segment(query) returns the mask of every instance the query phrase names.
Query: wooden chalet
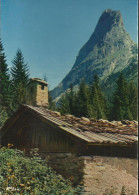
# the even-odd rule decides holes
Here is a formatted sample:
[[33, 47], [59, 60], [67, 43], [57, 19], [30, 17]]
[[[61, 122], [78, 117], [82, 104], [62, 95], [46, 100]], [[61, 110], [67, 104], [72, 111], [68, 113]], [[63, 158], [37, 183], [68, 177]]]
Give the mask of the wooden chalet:
[[110, 122], [105, 120], [101, 120], [89, 119], [83, 117], [81, 118], [77, 118], [71, 115], [62, 116], [58, 113], [43, 108], [35, 107], [27, 105], [22, 105], [18, 111], [10, 118], [9, 118], [1, 129], [1, 144], [6, 145], [9, 143], [14, 144], [14, 146], [18, 148], [23, 149], [39, 148], [40, 152], [73, 152], [85, 154], [112, 156], [121, 156], [136, 157], [137, 151], [137, 121], [128, 121], [118, 122], [114, 121]]
[[112, 185], [118, 187], [119, 193], [122, 186], [129, 188], [129, 190], [135, 190], [137, 185], [137, 129], [138, 123], [135, 121], [113, 121], [89, 119], [84, 117], [78, 118], [71, 115], [66, 115], [62, 116], [57, 112], [51, 111], [47, 109], [29, 105], [22, 105], [14, 114], [11, 118], [9, 118], [0, 130], [1, 141], [1, 145], [13, 144], [15, 148], [29, 150], [33, 148], [39, 148], [40, 153], [47, 158], [48, 164], [65, 177], [69, 178], [73, 177], [73, 183], [76, 184], [83, 182], [85, 187], [86, 192], [92, 192], [100, 195], [100, 194], [104, 193], [104, 188], [110, 188]]

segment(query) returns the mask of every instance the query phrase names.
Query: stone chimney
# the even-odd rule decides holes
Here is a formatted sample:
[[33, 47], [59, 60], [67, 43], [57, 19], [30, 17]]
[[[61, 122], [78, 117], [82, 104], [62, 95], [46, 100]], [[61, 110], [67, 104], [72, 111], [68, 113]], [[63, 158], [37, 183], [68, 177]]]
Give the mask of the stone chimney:
[[48, 86], [47, 82], [38, 78], [31, 78], [28, 85], [27, 84], [26, 95], [26, 104], [35, 106], [46, 107], [44, 108], [48, 107]]

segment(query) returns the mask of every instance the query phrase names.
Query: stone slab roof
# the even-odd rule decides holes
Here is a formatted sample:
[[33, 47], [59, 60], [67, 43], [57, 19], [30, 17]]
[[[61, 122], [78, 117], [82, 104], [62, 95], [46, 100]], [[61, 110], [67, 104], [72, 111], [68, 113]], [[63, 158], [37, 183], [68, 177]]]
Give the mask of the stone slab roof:
[[30, 81], [35, 81], [46, 85], [49, 84], [45, 81], [41, 79], [37, 78], [31, 78]]
[[89, 119], [84, 117], [78, 118], [72, 115], [67, 115], [61, 116], [59, 112], [56, 112], [48, 110], [43, 108], [35, 107], [27, 105], [23, 105], [21, 106], [25, 108], [23, 109], [27, 109], [38, 115], [48, 122], [53, 124], [57, 126], [64, 131], [65, 131], [85, 141], [89, 144], [91, 145], [96, 144], [102, 144], [127, 145], [136, 144], [138, 140], [137, 134], [138, 122], [136, 121], [130, 121], [126, 120], [122, 121], [109, 121], [100, 119], [100, 120], [93, 119]]

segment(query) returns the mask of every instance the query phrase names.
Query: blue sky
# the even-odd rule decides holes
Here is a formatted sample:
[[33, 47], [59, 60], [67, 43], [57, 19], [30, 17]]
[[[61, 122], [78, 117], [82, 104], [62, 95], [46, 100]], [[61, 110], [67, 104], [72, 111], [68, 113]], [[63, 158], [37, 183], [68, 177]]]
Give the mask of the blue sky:
[[135, 42], [137, 42], [137, 0], [1, 0], [1, 32], [2, 40], [9, 67], [12, 65], [11, 61], [12, 61], [18, 48], [22, 50], [25, 60], [28, 64], [30, 71], [32, 77], [38, 77], [43, 78], [45, 73], [46, 76], [51, 89], [58, 85], [68, 72], [69, 72], [73, 65], [80, 49], [90, 37], [94, 30], [99, 18], [104, 10], [108, 8], [115, 10], [120, 10], [124, 20], [125, 28]]

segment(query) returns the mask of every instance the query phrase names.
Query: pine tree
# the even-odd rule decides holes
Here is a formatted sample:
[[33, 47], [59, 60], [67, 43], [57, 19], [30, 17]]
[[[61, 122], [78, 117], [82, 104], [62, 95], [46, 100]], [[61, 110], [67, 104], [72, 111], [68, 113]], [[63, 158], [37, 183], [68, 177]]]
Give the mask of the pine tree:
[[70, 90], [68, 95], [68, 99], [69, 103], [70, 113], [73, 115], [75, 115], [76, 111], [75, 112], [76, 108], [75, 101], [75, 96], [76, 98], [74, 91], [73, 90], [73, 86], [71, 83], [70, 88]]
[[70, 114], [69, 100], [69, 98], [68, 93], [64, 94], [63, 94], [60, 100], [58, 110], [62, 115], [65, 114]]
[[122, 119], [132, 120], [133, 118], [132, 114], [130, 110], [130, 104], [129, 95], [130, 91], [129, 90], [129, 86], [124, 77], [123, 78], [123, 74], [121, 73], [116, 83], [117, 85], [117, 87], [115, 93], [113, 95], [113, 105], [111, 113], [111, 118], [114, 120], [124, 120]]
[[92, 117], [98, 119], [106, 119], [107, 117], [107, 106], [106, 101], [99, 84], [99, 79], [97, 75], [94, 76], [94, 80], [92, 84], [91, 86], [90, 84], [90, 100], [89, 113], [90, 117]]
[[86, 85], [84, 80], [82, 80], [79, 87], [79, 90], [75, 98], [75, 103], [76, 107], [75, 114], [76, 116], [81, 117], [83, 116], [88, 117], [88, 113], [89, 99], [89, 93], [87, 85]]
[[29, 79], [29, 72], [27, 64], [25, 63], [23, 55], [20, 49], [18, 49], [15, 57], [12, 63], [13, 63], [13, 65], [11, 69], [12, 81], [13, 97], [13, 102], [14, 110], [16, 110], [19, 106], [21, 104], [25, 103], [26, 87], [28, 83]]
[[3, 125], [8, 118], [9, 116], [6, 108], [0, 105], [0, 127]]
[[47, 107], [51, 110], [56, 110], [56, 105], [51, 95], [50, 91], [48, 91], [48, 97], [49, 107]]
[[130, 81], [129, 86], [129, 106], [130, 112], [132, 116], [132, 119], [137, 120], [137, 103], [138, 105], [137, 99], [138, 101], [137, 94], [137, 88], [133, 82], [134, 81]]
[[6, 110], [8, 109], [10, 102], [10, 86], [9, 77], [8, 66], [6, 62], [6, 58], [3, 47], [1, 40], [0, 41], [0, 104], [1, 106], [6, 108]]
[[10, 80], [9, 80], [10, 78], [8, 68], [8, 66], [6, 62], [6, 58], [3, 47], [2, 42], [0, 39], [0, 125], [1, 127], [10, 115], [11, 113], [11, 99], [10, 88], [11, 90], [10, 85]]

